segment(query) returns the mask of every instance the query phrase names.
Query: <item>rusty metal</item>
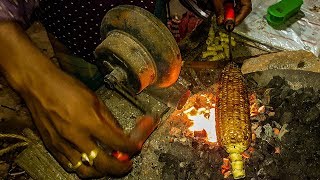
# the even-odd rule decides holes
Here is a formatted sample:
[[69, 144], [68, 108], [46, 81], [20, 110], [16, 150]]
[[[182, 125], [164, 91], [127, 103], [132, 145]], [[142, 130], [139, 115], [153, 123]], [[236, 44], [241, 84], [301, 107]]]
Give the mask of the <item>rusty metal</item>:
[[156, 67], [153, 58], [146, 48], [135, 38], [129, 34], [125, 32], [117, 30], [111, 30], [106, 36], [105, 40], [97, 47], [96, 52], [97, 57], [103, 57], [108, 56], [106, 60], [111, 66], [112, 64], [112, 69], [116, 68], [121, 69], [127, 73], [126, 78], [121, 80], [125, 85], [130, 86], [136, 94], [154, 82], [157, 76], [156, 73]]
[[149, 112], [148, 108], [137, 101], [135, 95], [144, 90], [150, 95], [156, 98], [170, 107], [184, 104], [181, 98], [186, 96], [188, 89], [177, 82], [180, 72], [182, 64], [180, 51], [176, 42], [171, 33], [162, 22], [155, 17], [150, 12], [138, 7], [125, 5], [116, 7], [107, 12], [102, 22], [101, 29], [101, 33], [104, 40], [95, 50], [96, 59], [96, 63], [100, 70], [105, 76], [105, 81], [107, 86], [117, 91], [132, 102], [135, 105], [144, 112]]
[[[110, 54], [116, 55], [122, 64], [119, 65], [122, 66], [135, 77], [133, 79], [128, 85], [133, 87], [137, 93], [148, 86], [153, 86], [161, 88], [165, 88], [174, 84], [178, 78], [182, 64], [180, 51], [176, 42], [172, 35], [165, 25], [152, 14], [144, 9], [134, 6], [125, 5], [123, 6], [118, 6], [107, 12], [102, 22], [101, 28], [101, 32], [104, 42], [97, 47], [95, 53], [98, 60], [109, 60], [112, 55]], [[144, 62], [142, 69], [140, 66], [140, 61]], [[138, 82], [140, 83], [140, 87], [136, 87]], [[156, 65], [153, 67], [152, 61]], [[146, 55], [145, 57], [141, 57], [141, 55]], [[156, 73], [151, 72], [156, 70]], [[136, 81], [136, 84], [131, 83]]]

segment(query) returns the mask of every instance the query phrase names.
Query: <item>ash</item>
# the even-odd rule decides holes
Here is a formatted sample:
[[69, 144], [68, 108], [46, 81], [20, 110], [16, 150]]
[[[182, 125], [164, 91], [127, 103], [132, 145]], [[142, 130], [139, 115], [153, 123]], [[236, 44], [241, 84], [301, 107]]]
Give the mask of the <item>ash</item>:
[[277, 136], [274, 134], [268, 135], [267, 128], [262, 128], [260, 136], [262, 138], [257, 138], [254, 147], [255, 150], [246, 165], [247, 178], [264, 179], [318, 179], [320, 176], [320, 164], [319, 160], [320, 156], [319, 138], [320, 134], [319, 124], [320, 126], [320, 92], [316, 91], [312, 88], [301, 88], [297, 90], [292, 90], [286, 81], [277, 75], [268, 84], [258, 96], [259, 99], [264, 99], [266, 104], [274, 108], [275, 114], [270, 116], [267, 115], [265, 120], [260, 122], [262, 127], [269, 125], [273, 128], [277, 128], [281, 130]]

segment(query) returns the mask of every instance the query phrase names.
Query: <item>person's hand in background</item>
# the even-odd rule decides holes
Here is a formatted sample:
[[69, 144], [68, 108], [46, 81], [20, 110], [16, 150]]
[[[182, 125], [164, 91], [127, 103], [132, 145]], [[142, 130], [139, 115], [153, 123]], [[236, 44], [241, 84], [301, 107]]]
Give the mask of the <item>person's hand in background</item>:
[[[236, 8], [235, 6], [236, 14], [235, 25], [239, 25], [250, 13], [252, 11], [252, 7], [251, 0], [236, 0]], [[214, 7], [215, 12], [217, 20], [217, 24], [220, 25], [224, 23], [224, 0], [212, 0]]]

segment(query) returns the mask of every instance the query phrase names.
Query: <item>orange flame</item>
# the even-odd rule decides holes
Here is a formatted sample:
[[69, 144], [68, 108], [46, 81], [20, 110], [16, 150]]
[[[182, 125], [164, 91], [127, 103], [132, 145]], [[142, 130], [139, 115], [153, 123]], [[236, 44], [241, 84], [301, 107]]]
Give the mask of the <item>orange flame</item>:
[[189, 128], [189, 130], [193, 132], [197, 131], [201, 131], [205, 130], [207, 135], [207, 140], [210, 142], [217, 142], [216, 128], [215, 115], [215, 105], [206, 95], [202, 94], [201, 97], [205, 97], [206, 102], [202, 102], [202, 107], [196, 108], [194, 105], [188, 109], [182, 112], [187, 115], [188, 119], [192, 122], [192, 124]]

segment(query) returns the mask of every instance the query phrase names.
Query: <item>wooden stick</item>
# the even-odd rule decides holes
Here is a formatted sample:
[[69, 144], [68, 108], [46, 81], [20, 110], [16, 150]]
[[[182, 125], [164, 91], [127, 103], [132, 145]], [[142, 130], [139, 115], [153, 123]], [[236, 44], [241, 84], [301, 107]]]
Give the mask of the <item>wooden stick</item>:
[[15, 162], [22, 168], [34, 179], [57, 180], [57, 179], [70, 180], [76, 180], [80, 179], [74, 174], [67, 173], [51, 155], [45, 148], [40, 138], [29, 129], [25, 129], [23, 132], [26, 137], [30, 140], [30, 145], [24, 150], [20, 153]]

